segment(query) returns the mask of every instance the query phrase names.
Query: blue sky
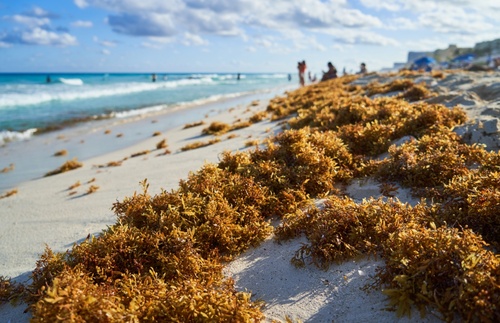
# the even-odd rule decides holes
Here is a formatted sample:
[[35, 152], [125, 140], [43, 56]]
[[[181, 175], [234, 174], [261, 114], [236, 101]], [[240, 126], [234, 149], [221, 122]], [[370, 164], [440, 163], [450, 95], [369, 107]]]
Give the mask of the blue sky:
[[472, 46], [477, 42], [500, 38], [500, 0], [359, 0], [355, 1], [339, 0], [0, 0], [0, 72], [295, 72], [297, 61], [306, 60], [309, 70], [316, 74], [326, 69], [326, 62], [331, 61], [338, 69], [357, 70], [360, 62], [366, 62], [368, 69], [376, 70], [406, 60], [408, 51], [421, 51], [445, 48], [451, 43], [463, 47]]

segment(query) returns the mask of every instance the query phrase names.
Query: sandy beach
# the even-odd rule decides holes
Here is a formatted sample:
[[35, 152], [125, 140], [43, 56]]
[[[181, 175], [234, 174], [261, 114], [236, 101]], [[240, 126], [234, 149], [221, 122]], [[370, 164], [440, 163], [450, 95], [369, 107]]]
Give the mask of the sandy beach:
[[[44, 135], [27, 142], [10, 143], [0, 148], [0, 169], [15, 164], [14, 170], [0, 176], [12, 176], [9, 183], [2, 182], [0, 195], [16, 188], [17, 194], [0, 199], [0, 276], [11, 277], [14, 281], [26, 283], [46, 245], [56, 252], [63, 252], [92, 235], [96, 235], [117, 221], [112, 209], [113, 203], [142, 190], [140, 184], [146, 178], [151, 194], [177, 189], [179, 181], [208, 163], [219, 163], [222, 151], [241, 152], [255, 149], [250, 141], [261, 143], [265, 139], [282, 131], [281, 121], [267, 119], [219, 136], [220, 142], [197, 149], [181, 151], [187, 144], [207, 140], [214, 136], [202, 136], [202, 129], [214, 122], [233, 124], [266, 109], [271, 98], [285, 95], [284, 88], [263, 94], [213, 103], [200, 107], [192, 107], [166, 114], [138, 117], [131, 122], [96, 123]], [[366, 286], [372, 284], [378, 267], [383, 266], [383, 260], [376, 257], [350, 260], [321, 269], [310, 263], [303, 268], [296, 268], [290, 261], [294, 254], [307, 240], [304, 236], [287, 242], [277, 243], [271, 235], [258, 246], [247, 251], [225, 266], [223, 274], [234, 279], [236, 290], [251, 292], [253, 301], [262, 300], [265, 304], [262, 309], [266, 322], [283, 321], [288, 317], [295, 321], [312, 322], [441, 322], [440, 315], [436, 309], [429, 309], [426, 317], [420, 317], [418, 311], [413, 311], [412, 316], [399, 318], [394, 310], [390, 310], [387, 298], [379, 289], [366, 291]], [[439, 79], [425, 73], [412, 78], [415, 83], [424, 83], [436, 94], [424, 101], [452, 107], [458, 106], [464, 109], [470, 121], [455, 131], [471, 143], [482, 143], [491, 151], [498, 151], [500, 146], [500, 73], [458, 72]], [[381, 197], [379, 183], [369, 179], [356, 179], [344, 189], [355, 202], [360, 203], [365, 199]], [[31, 316], [24, 312], [26, 305], [2, 304], [0, 308], [0, 322], [28, 322]], [[46, 172], [73, 158], [77, 158], [84, 167], [53, 176], [43, 177]], [[382, 83], [391, 81], [394, 76], [371, 74], [353, 81], [353, 85], [365, 85], [375, 81]], [[400, 201], [414, 205], [419, 201], [406, 189], [400, 188], [396, 196]], [[53, 157], [55, 153], [64, 149], [69, 152], [65, 157]], [[116, 161], [122, 161], [119, 167], [100, 167]], [[157, 149], [157, 143], [166, 139], [167, 148]], [[186, 124], [204, 121], [203, 125], [185, 128]], [[82, 146], [96, 147], [82, 153]], [[80, 183], [77, 187], [70, 189], [75, 183]], [[89, 193], [92, 186], [96, 191]], [[16, 172], [23, 173], [16, 178]]]

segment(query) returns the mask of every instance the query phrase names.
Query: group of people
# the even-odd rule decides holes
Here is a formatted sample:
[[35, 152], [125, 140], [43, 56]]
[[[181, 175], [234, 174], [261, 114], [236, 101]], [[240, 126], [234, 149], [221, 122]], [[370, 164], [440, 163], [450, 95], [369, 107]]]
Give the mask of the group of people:
[[[327, 72], [322, 72], [323, 74], [320, 81], [324, 81], [336, 78], [338, 77], [337, 70], [331, 62], [327, 62]], [[305, 86], [305, 74], [307, 67], [305, 60], [299, 61], [297, 66], [298, 70], [299, 82], [301, 86]], [[367, 74], [367, 69], [366, 65], [364, 62], [360, 64], [360, 71], [356, 74]], [[312, 75], [311, 75], [310, 71], [308, 74], [309, 80], [312, 83], [316, 82], [316, 75]], [[344, 69], [344, 75], [346, 74], [345, 67]], [[292, 78], [289, 74], [289, 80]]]

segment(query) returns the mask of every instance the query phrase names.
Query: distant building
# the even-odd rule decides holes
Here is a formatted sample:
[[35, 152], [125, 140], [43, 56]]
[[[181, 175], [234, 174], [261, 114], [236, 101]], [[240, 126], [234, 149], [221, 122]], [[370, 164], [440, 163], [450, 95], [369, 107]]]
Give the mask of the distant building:
[[438, 49], [434, 51], [424, 52], [408, 52], [408, 58], [407, 63], [410, 64], [414, 62], [414, 61], [418, 59], [426, 56], [434, 58], [437, 62], [445, 62], [450, 60], [457, 56], [473, 52], [473, 48], [458, 48], [455, 44], [451, 44], [445, 49]]
[[475, 55], [472, 64], [479, 65], [483, 65], [490, 64], [491, 60], [496, 58], [500, 58], [500, 38], [493, 40], [476, 43], [474, 47], [459, 47], [455, 44], [451, 44], [445, 49], [439, 49], [432, 51], [412, 51], [408, 52], [407, 61], [404, 63], [394, 63], [394, 66], [381, 69], [381, 71], [387, 72], [392, 71], [396, 71], [401, 69], [410, 67], [413, 62], [423, 57], [430, 57], [435, 59], [439, 63], [448, 63], [458, 56], [469, 54]]
[[478, 43], [474, 46], [474, 53], [479, 56], [489, 56], [487, 55], [495, 56], [499, 56], [500, 54], [500, 39], [496, 39], [491, 41], [486, 41]]

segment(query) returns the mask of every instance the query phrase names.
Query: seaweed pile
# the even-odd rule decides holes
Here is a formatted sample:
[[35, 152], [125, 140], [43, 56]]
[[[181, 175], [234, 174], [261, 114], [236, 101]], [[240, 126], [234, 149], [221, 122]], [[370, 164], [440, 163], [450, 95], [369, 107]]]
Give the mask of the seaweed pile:
[[[143, 184], [143, 191], [113, 204], [118, 221], [97, 237], [91, 237], [64, 253], [53, 253], [48, 247], [32, 273], [32, 284], [24, 288], [0, 276], [0, 302], [12, 300], [21, 295], [30, 305], [34, 322], [61, 321], [119, 321], [246, 322], [263, 320], [262, 303], [252, 301], [249, 293], [237, 292], [231, 279], [222, 275], [223, 264], [262, 241], [273, 232], [279, 241], [305, 235], [309, 242], [297, 251], [291, 262], [301, 267], [310, 261], [322, 268], [354, 257], [377, 256], [385, 261], [385, 267], [379, 271], [375, 284], [385, 292], [400, 315], [408, 314], [416, 306], [423, 314], [428, 306], [437, 307], [445, 320], [500, 321], [500, 184], [500, 153], [487, 151], [480, 145], [466, 145], [451, 129], [467, 121], [463, 110], [418, 101], [433, 95], [424, 85], [416, 84], [404, 74], [385, 84], [353, 85], [354, 75], [305, 87], [271, 101], [267, 110], [273, 120], [281, 120], [284, 130], [253, 150], [221, 154], [219, 163], [206, 165], [180, 182], [178, 189], [149, 195], [147, 180]], [[356, 202], [346, 195], [343, 189], [353, 178], [372, 177], [381, 183], [381, 190], [387, 197]], [[407, 187], [422, 200], [412, 207], [390, 197], [399, 187]], [[403, 137], [412, 138], [399, 146], [392, 143]], [[274, 228], [270, 223], [277, 218], [280, 224]], [[324, 201], [320, 207], [315, 203], [320, 197]]]

